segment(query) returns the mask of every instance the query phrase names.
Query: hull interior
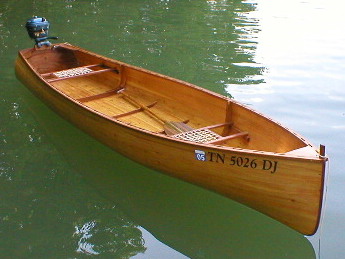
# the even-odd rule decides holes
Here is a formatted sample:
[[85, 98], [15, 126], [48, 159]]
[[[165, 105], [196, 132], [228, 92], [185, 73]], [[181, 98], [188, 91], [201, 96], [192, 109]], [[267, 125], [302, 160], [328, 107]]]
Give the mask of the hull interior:
[[[36, 71], [40, 75], [58, 91], [88, 107], [114, 120], [118, 120], [141, 129], [165, 135], [164, 129], [166, 122], [177, 122], [186, 124], [193, 129], [208, 128], [220, 136], [220, 140], [210, 144], [225, 146], [282, 153], [286, 153], [306, 147], [306, 142], [295, 134], [266, 117], [230, 100], [189, 85], [183, 82], [99, 56], [93, 55], [85, 51], [57, 45], [55, 48], [36, 51], [31, 50], [22, 51], [22, 55]], [[157, 115], [158, 119], [150, 113]]]

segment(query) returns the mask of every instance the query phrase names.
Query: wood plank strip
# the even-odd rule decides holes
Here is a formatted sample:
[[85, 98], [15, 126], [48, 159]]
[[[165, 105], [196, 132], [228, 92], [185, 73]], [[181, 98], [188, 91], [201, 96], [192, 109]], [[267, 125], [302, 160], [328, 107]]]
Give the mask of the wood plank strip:
[[[78, 68], [90, 68], [98, 66], [102, 66], [102, 64], [94, 64], [90, 65], [83, 66], [71, 68], [70, 69]], [[40, 75], [44, 77], [47, 76], [53, 76], [53, 74], [59, 72], [69, 70], [69, 69], [64, 70], [56, 71], [55, 71], [47, 73], [42, 74]]]
[[107, 69], [98, 70], [84, 74], [72, 76], [70, 77], [65, 77], [59, 78], [47, 79], [47, 82], [51, 83], [54, 82], [68, 79], [84, 76], [88, 76], [96, 74], [105, 72], [114, 71], [118, 73], [118, 70], [114, 68], [105, 68]]
[[197, 129], [212, 129], [221, 127], [226, 126], [232, 127], [231, 126], [234, 124], [231, 122], [229, 123], [222, 123], [208, 126], [200, 128]]
[[[181, 122], [185, 124], [186, 124], [191, 120], [188, 119], [183, 121]], [[165, 133], [165, 130], [160, 131], [155, 133], [160, 133], [161, 134]]]
[[[226, 116], [225, 121], [227, 122], [231, 122], [232, 120], [232, 106], [233, 106], [231, 101], [228, 100], [227, 102], [226, 111]], [[232, 125], [228, 127], [224, 127], [221, 135], [224, 136], [228, 135], [230, 133], [230, 129], [231, 129], [233, 125]]]
[[215, 140], [210, 141], [205, 144], [218, 144], [227, 140], [228, 140], [240, 137], [248, 136], [250, 134], [247, 132], [241, 132], [239, 133], [233, 134], [228, 136], [222, 137]]
[[99, 99], [108, 97], [114, 95], [118, 94], [118, 89], [115, 89], [102, 93], [94, 95], [81, 98], [80, 98], [76, 100], [83, 103]]
[[[131, 115], [139, 112], [144, 111], [144, 109], [143, 108], [139, 108], [128, 112], [122, 113], [111, 117], [117, 119], [123, 117]], [[148, 108], [150, 108], [157, 104], [158, 103], [157, 101], [153, 103], [146, 106]]]
[[172, 122], [169, 122], [177, 127], [181, 128], [184, 132], [193, 130], [195, 129], [183, 122], [176, 122], [170, 121]]

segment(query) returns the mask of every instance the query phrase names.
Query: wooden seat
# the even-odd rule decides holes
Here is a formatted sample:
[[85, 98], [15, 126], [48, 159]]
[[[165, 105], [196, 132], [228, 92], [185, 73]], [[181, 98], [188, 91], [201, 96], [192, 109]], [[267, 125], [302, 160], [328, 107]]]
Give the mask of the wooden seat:
[[221, 136], [214, 132], [208, 129], [194, 129], [196, 130], [192, 130], [184, 132], [179, 134], [173, 135], [173, 137], [186, 141], [194, 142], [199, 143], [208, 143], [210, 142], [218, 139], [222, 137]]
[[[43, 74], [40, 76], [47, 77], [46, 80], [51, 83], [52, 82], [79, 77], [83, 76], [87, 76], [101, 73], [106, 72], [113, 71], [117, 73], [118, 75], [119, 71], [115, 68], [112, 68], [105, 66], [101, 64], [91, 64], [93, 65], [82, 66], [69, 69], [51, 72]], [[94, 67], [103, 67], [103, 69], [96, 70], [90, 69]]]
[[237, 138], [242, 137], [247, 137], [249, 141], [249, 133], [247, 132], [240, 132], [225, 136], [221, 136], [214, 132], [209, 129], [212, 129], [227, 126], [232, 127], [234, 123], [230, 122], [228, 123], [224, 123], [212, 125], [196, 129], [192, 129], [192, 127], [190, 130], [180, 134], [174, 135], [173, 137], [183, 140], [201, 143], [210, 144], [218, 144], [224, 142], [228, 140]]

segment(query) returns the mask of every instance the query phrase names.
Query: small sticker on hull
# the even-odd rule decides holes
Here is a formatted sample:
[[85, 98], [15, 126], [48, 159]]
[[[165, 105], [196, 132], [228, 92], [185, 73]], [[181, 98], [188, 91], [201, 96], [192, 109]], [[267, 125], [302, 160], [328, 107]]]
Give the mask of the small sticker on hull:
[[199, 161], [206, 161], [206, 153], [204, 151], [200, 150], [195, 150], [195, 158]]

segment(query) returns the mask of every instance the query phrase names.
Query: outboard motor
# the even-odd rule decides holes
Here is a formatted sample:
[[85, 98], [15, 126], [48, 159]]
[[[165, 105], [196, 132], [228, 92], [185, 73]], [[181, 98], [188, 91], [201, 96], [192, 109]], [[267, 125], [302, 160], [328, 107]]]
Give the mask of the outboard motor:
[[50, 24], [46, 19], [42, 17], [34, 16], [33, 18], [29, 19], [26, 23], [26, 28], [28, 33], [30, 37], [31, 38], [35, 40], [36, 44], [39, 48], [45, 45], [46, 46], [51, 46], [51, 43], [47, 40], [50, 39], [58, 39], [58, 37], [48, 37], [48, 32]]

